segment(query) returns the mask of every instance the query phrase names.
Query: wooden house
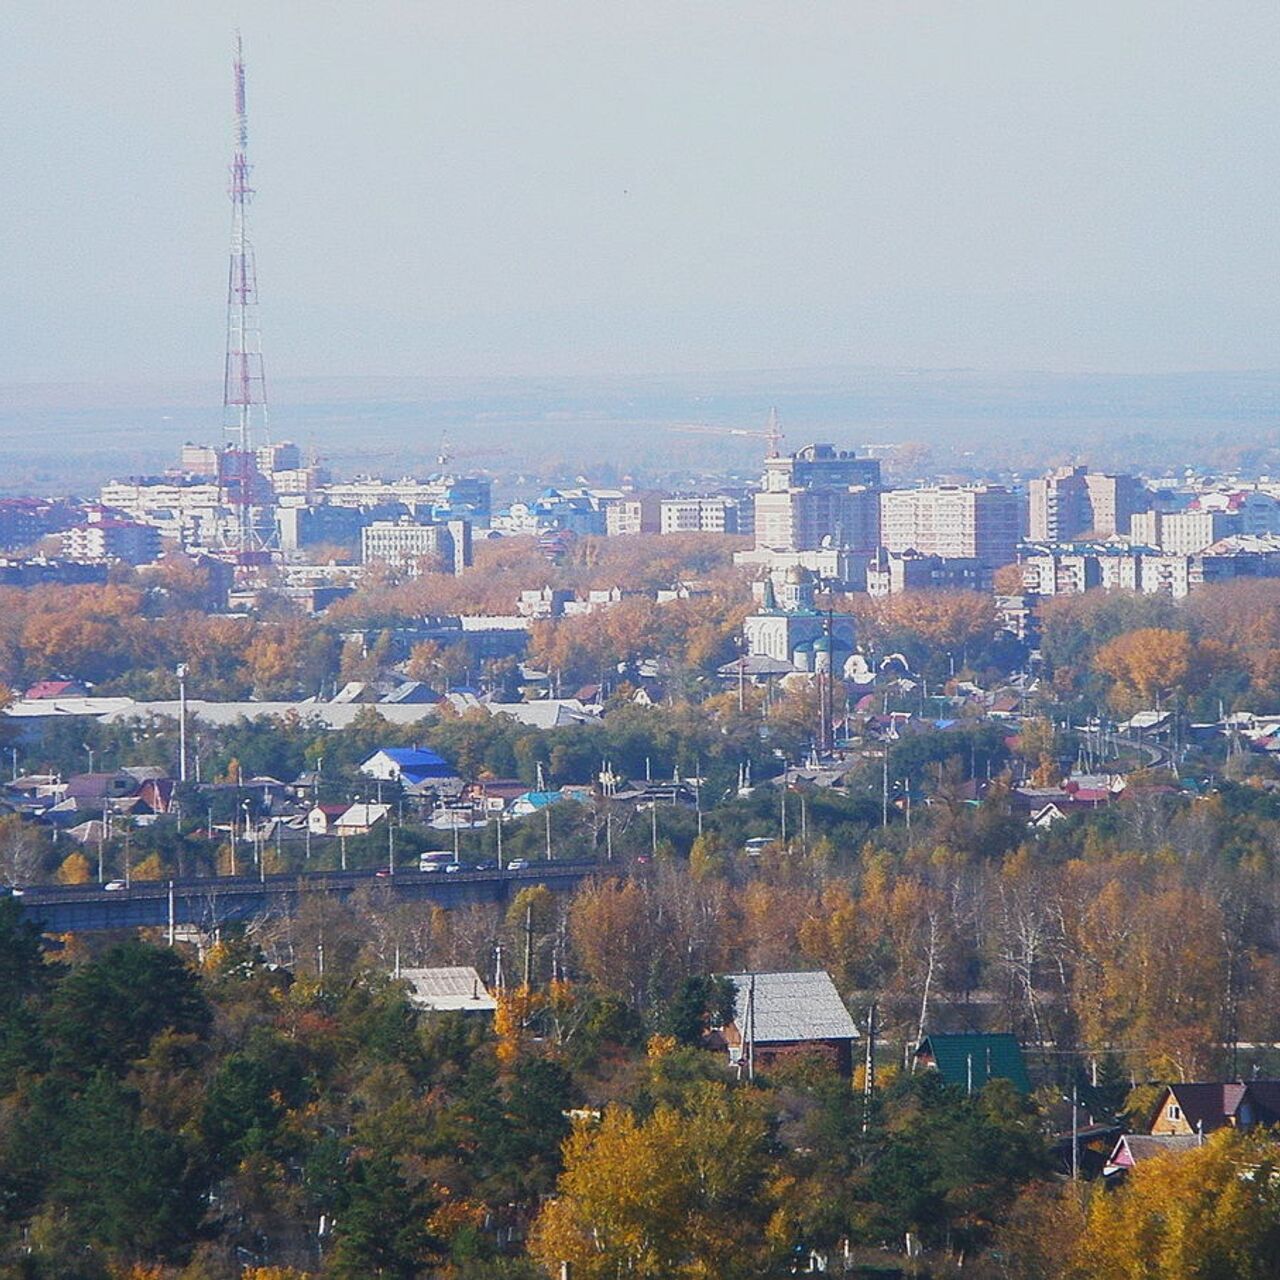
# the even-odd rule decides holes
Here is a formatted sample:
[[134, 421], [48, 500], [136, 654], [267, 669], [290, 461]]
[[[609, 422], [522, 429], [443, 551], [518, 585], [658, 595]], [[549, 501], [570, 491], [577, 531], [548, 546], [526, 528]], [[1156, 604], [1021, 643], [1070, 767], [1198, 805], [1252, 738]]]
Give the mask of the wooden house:
[[1206, 1134], [1227, 1126], [1248, 1129], [1256, 1125], [1273, 1126], [1280, 1124], [1280, 1081], [1257, 1080], [1248, 1082], [1199, 1082], [1172, 1084], [1165, 1089], [1149, 1126], [1150, 1135], [1189, 1136]]
[[990, 1079], [1008, 1079], [1021, 1094], [1031, 1093], [1031, 1086], [1020, 1046], [1013, 1035], [1006, 1033], [931, 1034], [918, 1045], [914, 1057], [915, 1066], [937, 1070], [947, 1084], [954, 1085], [970, 1092], [978, 1092]]
[[852, 1073], [853, 1045], [859, 1033], [830, 976], [824, 971], [743, 974], [726, 975], [736, 988], [734, 1018], [718, 1033], [734, 1065], [752, 1062], [761, 1071], [781, 1060], [808, 1052], [829, 1058], [834, 1068], [847, 1077]]

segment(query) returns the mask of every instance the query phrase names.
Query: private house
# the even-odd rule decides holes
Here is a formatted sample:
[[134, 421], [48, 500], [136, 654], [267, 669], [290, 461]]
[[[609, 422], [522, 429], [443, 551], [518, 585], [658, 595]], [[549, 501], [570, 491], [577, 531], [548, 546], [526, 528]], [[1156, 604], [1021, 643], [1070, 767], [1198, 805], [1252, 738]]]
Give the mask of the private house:
[[342, 802], [342, 804], [317, 804], [312, 806], [308, 813], [307, 822], [308, 829], [313, 836], [324, 836], [335, 834], [338, 821], [347, 811], [350, 806]]
[[493, 1013], [497, 1006], [495, 998], [491, 995], [477, 971], [469, 966], [401, 969], [398, 976], [410, 985], [409, 1000], [418, 1009], [442, 1012]]
[[367, 834], [379, 823], [387, 819], [390, 809], [390, 805], [358, 802], [349, 806], [336, 820], [333, 827], [333, 833], [340, 836], [355, 836]]
[[359, 766], [362, 774], [378, 781], [399, 783], [406, 787], [420, 786], [424, 783], [454, 778], [454, 771], [442, 757], [430, 750], [416, 747], [407, 748], [387, 747], [377, 751]]
[[1030, 1094], [1031, 1085], [1020, 1046], [1013, 1035], [1006, 1033], [959, 1033], [929, 1035], [915, 1048], [914, 1063], [915, 1067], [937, 1070], [947, 1084], [957, 1086], [971, 1093], [981, 1090], [991, 1079], [1008, 1079], [1020, 1093]]
[[1248, 1082], [1201, 1082], [1172, 1084], [1164, 1091], [1149, 1127], [1152, 1136], [1200, 1136], [1228, 1126], [1246, 1129], [1259, 1125], [1270, 1126], [1280, 1124], [1280, 1081], [1257, 1080]]
[[808, 1052], [827, 1058], [844, 1077], [852, 1075], [853, 1045], [859, 1033], [832, 980], [825, 971], [806, 972], [748, 973], [726, 975], [736, 988], [734, 1019], [717, 1033], [732, 1063], [741, 1067], [753, 1059], [756, 1068], [767, 1071], [771, 1064]]
[[1193, 1149], [1199, 1145], [1203, 1139], [1199, 1136], [1164, 1134], [1160, 1135], [1128, 1134], [1120, 1137], [1111, 1151], [1103, 1168], [1104, 1177], [1112, 1177], [1117, 1174], [1126, 1172], [1140, 1162], [1171, 1152], [1177, 1152]]

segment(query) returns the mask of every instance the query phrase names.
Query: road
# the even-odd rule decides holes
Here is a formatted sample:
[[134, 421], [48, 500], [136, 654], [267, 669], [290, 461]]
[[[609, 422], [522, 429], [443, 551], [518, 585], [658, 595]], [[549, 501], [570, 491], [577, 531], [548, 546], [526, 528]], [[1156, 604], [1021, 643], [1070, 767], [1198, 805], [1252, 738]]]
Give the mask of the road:
[[211, 931], [224, 923], [255, 918], [265, 914], [286, 915], [294, 912], [308, 894], [326, 894], [345, 900], [359, 889], [372, 887], [400, 902], [429, 902], [446, 908], [475, 903], [504, 903], [526, 885], [543, 884], [554, 890], [570, 890], [591, 874], [608, 870], [591, 864], [549, 861], [515, 871], [424, 872], [400, 869], [393, 875], [373, 870], [274, 875], [265, 878], [235, 877], [136, 882], [129, 888], [109, 891], [98, 885], [30, 887], [18, 899], [27, 917], [38, 922], [46, 933], [57, 933], [149, 927], [192, 926]]

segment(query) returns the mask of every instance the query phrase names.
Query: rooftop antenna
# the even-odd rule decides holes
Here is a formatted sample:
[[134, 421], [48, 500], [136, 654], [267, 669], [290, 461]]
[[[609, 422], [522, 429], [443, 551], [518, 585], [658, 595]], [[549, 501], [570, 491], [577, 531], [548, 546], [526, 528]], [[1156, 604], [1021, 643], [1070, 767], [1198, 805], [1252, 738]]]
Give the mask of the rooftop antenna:
[[254, 446], [267, 443], [267, 403], [261, 339], [255, 257], [247, 227], [247, 208], [254, 191], [249, 182], [250, 166], [247, 159], [248, 128], [242, 39], [238, 30], [235, 35], [233, 70], [235, 124], [233, 158], [229, 170], [229, 195], [233, 206], [228, 284], [226, 342], [224, 374], [224, 428], [232, 440], [224, 451], [223, 480], [237, 514], [234, 550], [241, 555], [250, 550], [255, 539], [254, 484], [256, 477]]

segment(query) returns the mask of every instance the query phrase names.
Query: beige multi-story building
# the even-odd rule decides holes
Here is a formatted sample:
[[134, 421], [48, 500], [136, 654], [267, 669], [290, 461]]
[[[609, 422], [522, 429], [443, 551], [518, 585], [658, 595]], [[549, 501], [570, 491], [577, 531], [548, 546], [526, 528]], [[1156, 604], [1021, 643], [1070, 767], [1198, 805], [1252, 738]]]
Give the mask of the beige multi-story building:
[[914, 551], [924, 555], [973, 559], [990, 568], [1014, 562], [1021, 531], [1021, 514], [1018, 496], [999, 485], [942, 485], [905, 490], [891, 490], [881, 494], [881, 542], [891, 553]]
[[801, 552], [830, 547], [871, 553], [879, 543], [879, 462], [826, 444], [811, 444], [789, 455], [768, 458], [753, 510], [756, 551]]
[[1031, 480], [1029, 487], [1029, 536], [1032, 541], [1046, 543], [1069, 542], [1087, 534], [1103, 537], [1129, 533], [1132, 516], [1147, 507], [1147, 493], [1141, 482], [1133, 476], [1090, 472], [1086, 466], [1059, 468], [1046, 476]]
[[757, 549], [775, 551], [806, 551], [832, 547], [868, 553], [873, 552], [880, 542], [880, 507], [878, 491], [861, 487], [831, 488], [824, 487], [761, 491], [755, 498], [755, 541]]
[[1131, 527], [1131, 538], [1136, 543], [1154, 548], [1171, 555], [1192, 555], [1209, 547], [1226, 537], [1241, 532], [1241, 518], [1237, 513], [1223, 510], [1188, 510], [1173, 513], [1153, 511], [1135, 515]]
[[160, 557], [162, 542], [159, 530], [153, 526], [137, 522], [106, 517], [69, 529], [61, 535], [64, 555], [73, 560], [118, 560], [137, 565], [151, 563]]
[[662, 495], [656, 492], [647, 493], [632, 492], [605, 506], [605, 526], [607, 536], [620, 536], [660, 532]]

